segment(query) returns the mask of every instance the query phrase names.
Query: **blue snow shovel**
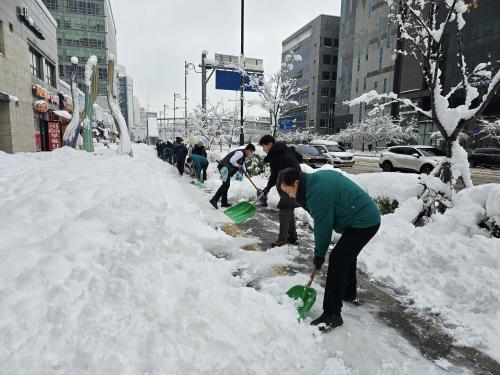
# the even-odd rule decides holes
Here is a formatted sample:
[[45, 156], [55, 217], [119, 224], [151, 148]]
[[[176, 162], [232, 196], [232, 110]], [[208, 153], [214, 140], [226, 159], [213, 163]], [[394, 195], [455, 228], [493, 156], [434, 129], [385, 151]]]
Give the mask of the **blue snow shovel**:
[[314, 304], [316, 299], [317, 292], [314, 288], [310, 287], [317, 272], [315, 268], [311, 274], [309, 282], [305, 285], [298, 285], [294, 286], [287, 291], [287, 295], [294, 300], [299, 300], [303, 301], [302, 306], [298, 307], [299, 319], [303, 319], [308, 313]]

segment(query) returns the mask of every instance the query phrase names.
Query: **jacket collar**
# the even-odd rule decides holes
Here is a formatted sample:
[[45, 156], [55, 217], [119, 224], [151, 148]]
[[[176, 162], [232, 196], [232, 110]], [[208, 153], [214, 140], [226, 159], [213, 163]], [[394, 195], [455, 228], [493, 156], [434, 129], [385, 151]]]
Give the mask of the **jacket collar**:
[[297, 192], [296, 199], [296, 203], [301, 207], [307, 211], [309, 211], [307, 205], [306, 199], [306, 195], [307, 185], [306, 187], [307, 181], [307, 174], [305, 173], [301, 173], [299, 182], [299, 186]]

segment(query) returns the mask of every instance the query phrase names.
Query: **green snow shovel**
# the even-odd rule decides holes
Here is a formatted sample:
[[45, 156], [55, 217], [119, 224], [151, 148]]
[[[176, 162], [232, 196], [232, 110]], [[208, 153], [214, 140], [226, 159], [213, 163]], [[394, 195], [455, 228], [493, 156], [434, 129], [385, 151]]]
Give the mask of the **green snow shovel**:
[[246, 201], [242, 201], [224, 211], [224, 214], [234, 221], [236, 225], [242, 223], [254, 215], [256, 211], [256, 207], [253, 203]]
[[315, 276], [317, 272], [315, 268], [311, 274], [309, 282], [305, 285], [298, 285], [294, 286], [287, 291], [287, 295], [294, 300], [300, 300], [303, 302], [302, 306], [298, 307], [299, 319], [303, 319], [308, 313], [314, 304], [315, 302], [317, 293], [315, 289], [310, 287]]
[[[252, 202], [242, 201], [223, 212], [238, 225], [242, 223], [251, 217], [256, 213], [256, 203], [258, 202], [262, 195]], [[258, 189], [251, 179], [249, 175], [245, 173], [245, 175], [256, 189]]]
[[202, 188], [204, 187], [204, 183], [202, 181], [196, 180], [197, 181], [193, 181], [190, 183], [198, 187]]

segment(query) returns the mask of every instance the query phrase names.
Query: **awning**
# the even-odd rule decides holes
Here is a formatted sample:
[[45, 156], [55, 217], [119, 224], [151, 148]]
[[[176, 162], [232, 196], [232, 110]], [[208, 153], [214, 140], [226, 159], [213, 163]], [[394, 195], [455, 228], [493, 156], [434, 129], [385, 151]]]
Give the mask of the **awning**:
[[72, 119], [72, 115], [68, 112], [65, 110], [57, 110], [52, 112], [58, 116], [67, 120], [71, 120]]

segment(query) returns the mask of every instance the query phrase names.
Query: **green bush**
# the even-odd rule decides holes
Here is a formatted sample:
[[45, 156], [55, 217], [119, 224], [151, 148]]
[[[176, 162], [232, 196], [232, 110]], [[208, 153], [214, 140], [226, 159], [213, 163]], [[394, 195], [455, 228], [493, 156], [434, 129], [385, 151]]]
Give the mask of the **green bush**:
[[397, 200], [392, 200], [388, 197], [376, 197], [372, 200], [377, 204], [382, 215], [384, 215], [394, 213], [394, 211], [398, 208], [399, 204]]
[[254, 176], [263, 175], [267, 177], [270, 175], [270, 171], [269, 164], [265, 163], [264, 161], [264, 157], [254, 154], [253, 158], [248, 158], [245, 163], [248, 174], [252, 177]]

